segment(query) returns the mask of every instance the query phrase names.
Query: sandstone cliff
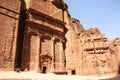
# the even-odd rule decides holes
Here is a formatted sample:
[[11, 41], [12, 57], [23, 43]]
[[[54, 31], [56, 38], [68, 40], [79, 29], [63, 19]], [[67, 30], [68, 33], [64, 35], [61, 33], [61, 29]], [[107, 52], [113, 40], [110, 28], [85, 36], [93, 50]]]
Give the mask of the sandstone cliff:
[[67, 4], [62, 0], [1, 0], [0, 3], [0, 71], [5, 71], [5, 70], [9, 71], [19, 69], [23, 71], [35, 71], [45, 73], [65, 74], [88, 75], [109, 75], [114, 74], [116, 75], [120, 73], [120, 42], [120, 38], [116, 38], [116, 39], [112, 41], [108, 40], [104, 34], [102, 34], [98, 28], [91, 28], [87, 30], [83, 27], [79, 20], [75, 18], [72, 18], [69, 13]]
[[[68, 72], [72, 71], [70, 70], [76, 71], [76, 74], [87, 75], [103, 75], [114, 74], [118, 74], [119, 65], [118, 60], [119, 62], [119, 58], [117, 58], [118, 52], [119, 54], [118, 50], [114, 50], [116, 49], [115, 46], [112, 45], [116, 43], [118, 44], [119, 42], [119, 40], [117, 39], [112, 42], [108, 40], [105, 36], [106, 35], [101, 34], [100, 30], [96, 28], [91, 28], [87, 30], [85, 30], [78, 20], [70, 17], [69, 19], [69, 23], [67, 26], [68, 32], [66, 34], [67, 41], [66, 44], [66, 58], [67, 64], [66, 64]], [[69, 28], [68, 26], [69, 25]]]

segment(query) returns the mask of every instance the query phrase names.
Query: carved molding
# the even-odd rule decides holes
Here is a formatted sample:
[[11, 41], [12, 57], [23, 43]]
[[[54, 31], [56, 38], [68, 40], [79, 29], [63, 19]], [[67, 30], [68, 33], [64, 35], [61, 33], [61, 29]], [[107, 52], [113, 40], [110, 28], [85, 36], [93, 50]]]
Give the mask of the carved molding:
[[32, 14], [29, 13], [29, 15], [28, 13], [29, 17], [28, 21], [30, 21], [44, 26], [48, 26], [49, 28], [54, 29], [59, 31], [64, 32], [65, 24], [64, 22], [58, 21], [57, 20], [52, 18], [48, 18], [44, 15], [45, 16], [38, 14], [40, 15]]
[[15, 12], [5, 8], [0, 6], [0, 14], [10, 17], [15, 19], [19, 19], [19, 13]]

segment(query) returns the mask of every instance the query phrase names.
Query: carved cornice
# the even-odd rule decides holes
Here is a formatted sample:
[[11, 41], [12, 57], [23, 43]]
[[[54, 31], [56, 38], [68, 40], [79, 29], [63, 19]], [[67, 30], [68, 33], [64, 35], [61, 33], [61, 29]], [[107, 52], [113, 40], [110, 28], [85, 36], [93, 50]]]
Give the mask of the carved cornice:
[[[54, 35], [55, 36], [64, 37], [65, 33], [54, 29], [52, 29], [47, 26], [46, 26], [39, 24], [29, 21], [27, 21], [26, 24], [27, 27], [28, 25], [28, 33], [32, 32], [36, 32], [36, 31], [41, 34], [48, 34], [52, 36]], [[34, 26], [33, 27], [33, 25], [34, 25]]]
[[[5, 0], [1, 0], [0, 3], [0, 14], [10, 17], [15, 19], [19, 19], [20, 9], [20, 7], [21, 1], [17, 0], [8, 0], [10, 1]], [[15, 1], [15, 2], [14, 3], [14, 1]]]
[[17, 0], [8, 0], [10, 1], [4, 0], [0, 0], [0, 7], [1, 7], [15, 13], [19, 13], [20, 11], [20, 7], [21, 1]]
[[6, 8], [2, 6], [0, 6], [0, 14], [10, 17], [15, 19], [19, 19], [19, 13]]

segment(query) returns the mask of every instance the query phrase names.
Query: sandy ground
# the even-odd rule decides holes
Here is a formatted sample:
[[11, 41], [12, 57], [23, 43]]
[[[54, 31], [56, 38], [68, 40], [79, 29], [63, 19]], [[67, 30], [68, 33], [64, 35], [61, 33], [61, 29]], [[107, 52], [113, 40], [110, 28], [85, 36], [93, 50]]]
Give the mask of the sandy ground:
[[18, 72], [13, 72], [9, 71], [11, 72], [0, 72], [0, 80], [23, 80], [21, 79], [26, 80], [103, 80], [101, 79], [106, 80], [120, 80], [120, 78], [111, 78], [114, 77], [113, 75], [109, 76], [82, 76], [68, 75], [60, 75], [50, 74], [52, 73], [48, 74], [44, 74], [33, 72], [24, 72], [16, 73]]

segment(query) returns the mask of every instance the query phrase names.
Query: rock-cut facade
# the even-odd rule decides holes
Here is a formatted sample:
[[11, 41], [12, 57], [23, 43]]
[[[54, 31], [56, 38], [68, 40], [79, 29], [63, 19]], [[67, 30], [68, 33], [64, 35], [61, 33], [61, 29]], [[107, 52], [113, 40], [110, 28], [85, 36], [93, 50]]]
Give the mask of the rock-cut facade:
[[0, 71], [18, 71], [16, 70], [25, 71], [35, 71], [39, 73], [47, 73], [75, 75], [108, 75], [112, 74], [116, 75], [119, 74], [119, 64], [120, 58], [119, 60], [120, 39], [118, 38], [112, 41], [108, 40], [97, 28], [91, 28], [87, 30], [85, 30], [81, 23], [76, 19], [71, 17], [69, 13], [67, 4], [62, 0], [1, 0], [0, 3]]

